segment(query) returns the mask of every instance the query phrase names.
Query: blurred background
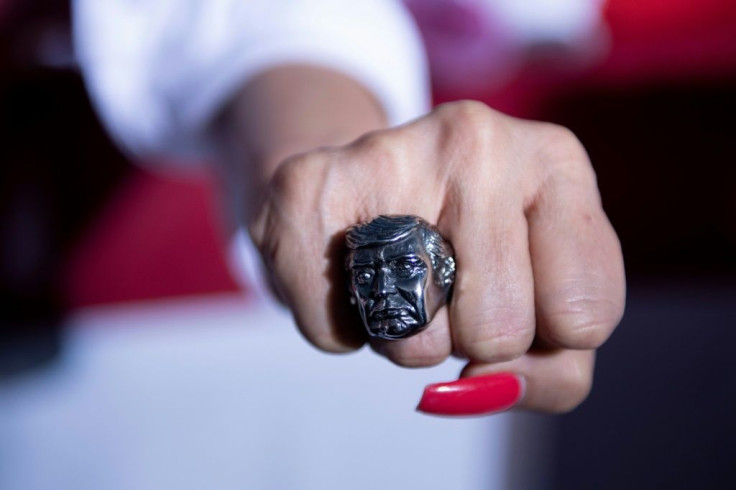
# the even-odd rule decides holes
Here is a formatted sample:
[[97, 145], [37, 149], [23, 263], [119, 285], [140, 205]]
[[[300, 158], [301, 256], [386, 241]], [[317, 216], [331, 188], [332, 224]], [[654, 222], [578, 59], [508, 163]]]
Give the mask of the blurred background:
[[[0, 488], [199, 488], [206, 485], [222, 488], [424, 488], [731, 488], [736, 478], [736, 364], [732, 353], [736, 335], [736, 4], [731, 0], [611, 0], [593, 3], [603, 21], [563, 36], [517, 20], [524, 12], [483, 18], [472, 1], [405, 1], [417, 20], [430, 57], [435, 102], [472, 97], [513, 115], [556, 122], [570, 127], [584, 143], [596, 169], [605, 208], [623, 241], [630, 295], [625, 320], [599, 354], [594, 390], [587, 402], [568, 415], [551, 417], [526, 414], [457, 421], [426, 418], [411, 412], [426, 383], [455, 376], [461, 364], [451, 362], [433, 370], [401, 372], [363, 352], [343, 359], [317, 354], [295, 335], [285, 314], [267, 305], [231, 275], [230, 257], [213, 176], [205, 172], [165, 173], [129, 160], [111, 142], [96, 117], [73, 61], [68, 2], [47, 0], [0, 0], [0, 451]], [[392, 383], [377, 383], [375, 373], [385, 373]], [[285, 360], [269, 354], [276, 348], [285, 352]], [[392, 463], [400, 453], [406, 465]]]

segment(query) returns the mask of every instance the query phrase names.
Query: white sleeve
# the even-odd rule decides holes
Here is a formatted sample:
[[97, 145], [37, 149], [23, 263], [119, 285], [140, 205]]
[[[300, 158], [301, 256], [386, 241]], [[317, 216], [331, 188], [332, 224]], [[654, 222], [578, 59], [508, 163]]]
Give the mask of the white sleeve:
[[207, 124], [230, 95], [250, 77], [272, 66], [288, 63], [305, 63], [334, 69], [352, 77], [371, 91], [384, 108], [391, 125], [399, 124], [419, 115], [428, 108], [429, 94], [426, 61], [420, 38], [412, 19], [399, 0], [75, 0], [73, 4], [75, 49], [77, 58], [95, 106], [114, 138], [126, 148], [140, 155], [202, 158], [210, 154], [212, 148]]

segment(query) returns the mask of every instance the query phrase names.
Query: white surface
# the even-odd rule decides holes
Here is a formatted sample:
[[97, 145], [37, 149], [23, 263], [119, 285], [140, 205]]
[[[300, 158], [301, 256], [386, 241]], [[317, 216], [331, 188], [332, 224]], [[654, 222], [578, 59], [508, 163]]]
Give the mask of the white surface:
[[340, 357], [317, 352], [299, 337], [283, 311], [244, 304], [239, 298], [225, 296], [86, 310], [73, 317], [63, 357], [54, 369], [0, 384], [0, 488], [4, 490], [231, 489], [504, 489], [509, 415], [454, 420], [426, 416], [413, 411], [425, 384], [454, 378], [462, 365], [456, 360], [428, 370], [402, 370], [367, 350]]

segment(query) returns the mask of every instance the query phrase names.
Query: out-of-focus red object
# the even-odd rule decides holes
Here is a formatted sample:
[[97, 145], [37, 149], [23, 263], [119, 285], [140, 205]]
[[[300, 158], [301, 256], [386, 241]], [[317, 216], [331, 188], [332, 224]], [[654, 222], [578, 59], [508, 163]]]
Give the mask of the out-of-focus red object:
[[69, 262], [66, 290], [70, 307], [77, 307], [96, 304], [228, 291], [236, 291], [238, 287], [229, 273], [225, 258], [228, 245], [221, 229], [212, 180], [204, 175], [180, 177], [158, 175], [142, 169], [135, 169], [112, 198], [78, 246]]
[[652, 78], [661, 79], [691, 78], [736, 73], [736, 2], [729, 0], [609, 0], [606, 5], [604, 15], [611, 32], [611, 53], [596, 70], [598, 77], [607, 77], [611, 84]]

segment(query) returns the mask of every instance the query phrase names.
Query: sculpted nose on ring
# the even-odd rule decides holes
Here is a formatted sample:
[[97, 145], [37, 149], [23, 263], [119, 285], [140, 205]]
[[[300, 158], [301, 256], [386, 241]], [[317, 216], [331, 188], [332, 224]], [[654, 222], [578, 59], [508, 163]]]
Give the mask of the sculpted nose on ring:
[[374, 283], [374, 295], [378, 297], [385, 297], [395, 292], [395, 288], [390, 276], [383, 268], [379, 268], [377, 272], [376, 277]]

